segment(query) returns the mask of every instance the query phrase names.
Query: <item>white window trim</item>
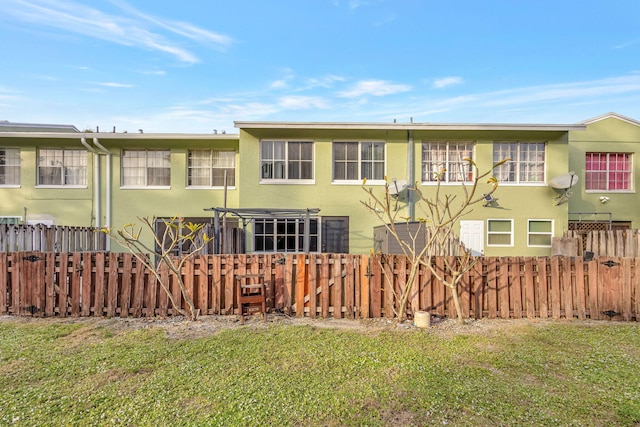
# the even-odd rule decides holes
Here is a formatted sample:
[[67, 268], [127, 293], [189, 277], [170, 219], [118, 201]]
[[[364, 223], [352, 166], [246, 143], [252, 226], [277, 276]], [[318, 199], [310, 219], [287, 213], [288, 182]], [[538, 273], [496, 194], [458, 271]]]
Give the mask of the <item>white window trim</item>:
[[[476, 141], [474, 140], [423, 140], [420, 147], [421, 153], [421, 157], [420, 166], [421, 168], [420, 173], [421, 185], [428, 186], [437, 186], [439, 181], [423, 181], [422, 179], [424, 164], [424, 160], [422, 157], [423, 145], [426, 144], [442, 143], [446, 143], [447, 147], [447, 168], [449, 165], [449, 143], [469, 143], [473, 146], [472, 150], [471, 159], [475, 162], [476, 154]], [[466, 181], [440, 181], [440, 185], [444, 186], [448, 186], [455, 185], [455, 186], [464, 185], [468, 184], [473, 185], [475, 177], [475, 170], [471, 167], [471, 172], [473, 176], [472, 180]]]
[[[544, 187], [548, 186], [547, 181], [548, 152], [548, 141], [532, 140], [515, 140], [511, 141], [507, 140], [494, 140], [492, 144], [501, 143], [508, 143], [513, 142], [518, 144], [517, 153], [518, 160], [515, 161], [516, 165], [516, 171], [517, 177], [516, 181], [499, 181], [499, 186], [517, 186], [540, 187]], [[529, 144], [532, 143], [540, 143], [544, 144], [544, 151], [545, 157], [543, 175], [543, 180], [534, 182], [527, 181], [521, 182], [520, 179], [520, 173], [519, 168], [520, 162], [519, 157], [521, 144]]]
[[49, 184], [45, 185], [36, 185], [35, 188], [48, 189], [63, 189], [61, 188], [68, 189], [87, 189], [89, 185], [52, 185]]
[[[587, 171], [586, 166], [586, 152], [585, 155], [585, 166], [584, 171], [585, 193], [607, 193], [632, 194], [636, 193], [634, 183], [635, 179], [634, 175], [635, 169], [635, 158], [634, 153], [628, 152], [613, 152], [601, 151], [603, 152], [595, 151], [588, 153], [603, 153], [608, 155], [611, 154], [626, 154], [631, 157], [630, 174], [630, 189], [627, 190], [623, 189], [618, 190], [600, 189], [586, 189], [586, 175]], [[609, 169], [605, 172], [609, 173]]]
[[[342, 186], [340, 185], [352, 186], [356, 185], [358, 186], [362, 186], [364, 181], [352, 180], [339, 180], [337, 181], [332, 181], [332, 185]], [[387, 183], [386, 182], [385, 180], [373, 180], [367, 179], [366, 183], [363, 185], [367, 186], [383, 186]]]
[[[306, 139], [282, 139], [275, 138], [271, 139], [260, 139], [258, 160], [259, 162], [259, 184], [276, 184], [280, 185], [284, 184], [299, 185], [311, 185], [315, 184], [315, 174], [316, 152], [316, 146], [315, 141]], [[287, 145], [287, 149], [285, 162], [285, 166], [288, 176], [288, 142], [295, 142], [312, 143], [312, 179], [268, 179], [262, 178], [262, 149], [261, 145], [263, 141], [270, 142], [285, 142]]]
[[[39, 181], [40, 167], [39, 160], [40, 154], [40, 150], [63, 150], [63, 157], [65, 151], [79, 151], [84, 152], [85, 156], [88, 156], [87, 150], [75, 148], [44, 147], [37, 149], [36, 172], [36, 183], [35, 188], [48, 189], [84, 189], [88, 188], [89, 184], [89, 180], [90, 166], [88, 162], [88, 157], [87, 158], [87, 162], [85, 166], [85, 184], [64, 184], [64, 173], [62, 176], [62, 184], [40, 184]], [[63, 169], [65, 166], [63, 163]]]
[[[148, 149], [126, 148], [122, 148], [120, 156], [120, 189], [132, 190], [170, 190], [172, 185], [162, 185], [158, 186], [150, 185], [130, 185], [122, 184], [123, 176], [123, 161], [124, 151], [144, 151], [145, 153], [151, 151], [169, 151], [169, 179], [171, 183], [172, 164], [171, 166], [172, 151], [169, 148], [168, 150], [162, 149]], [[145, 181], [148, 181], [148, 171], [146, 170], [149, 166], [145, 166]]]
[[[488, 218], [486, 221], [486, 247], [514, 247], [514, 219], [496, 218]], [[490, 221], [498, 221], [505, 222], [509, 221], [511, 224], [511, 230], [509, 233], [505, 232], [491, 232], [489, 229], [489, 225]], [[507, 245], [503, 244], [490, 244], [489, 235], [506, 235], [510, 235], [510, 244]]]
[[[333, 157], [333, 143], [358, 143], [358, 176], [361, 172], [362, 158], [361, 143], [382, 143], [384, 147], [384, 167], [383, 176], [387, 176], [387, 161], [388, 157], [387, 148], [387, 141], [383, 140], [363, 140], [341, 139], [339, 140], [333, 140], [331, 150], [331, 175], [332, 179], [331, 183], [335, 185], [362, 185], [363, 181], [363, 178], [352, 180], [338, 180], [334, 179], [335, 169], [335, 160]], [[383, 185], [387, 182], [383, 179], [367, 179], [366, 185]]]
[[[530, 244], [530, 236], [535, 235], [541, 235], [550, 236], [552, 240], [554, 233], [554, 228], [555, 224], [553, 219], [540, 218], [540, 219], [536, 218], [532, 218], [527, 220], [527, 247], [533, 247], [548, 248], [552, 247], [552, 244], [546, 245], [534, 245]], [[530, 232], [530, 224], [532, 221], [541, 222], [551, 222], [551, 232]]]
[[[223, 190], [226, 188], [223, 186], [186, 186], [185, 189], [188, 190]], [[229, 186], [228, 185], [227, 190], [235, 190], [237, 186]]]
[[[22, 222], [22, 216], [2, 215], [0, 215], [0, 219], [16, 219], [18, 220], [18, 224], [21, 224]], [[1, 224], [1, 220], [0, 222]], [[13, 225], [12, 223], [11, 225]]]
[[[18, 151], [18, 165], [17, 165], [19, 169], [19, 183], [17, 184], [0, 184], [0, 188], [21, 188], [22, 172], [22, 151], [19, 147], [3, 146], [0, 149], [4, 149], [5, 150], [9, 149]], [[3, 165], [6, 166], [16, 166], [14, 165]]]
[[120, 189], [127, 190], [170, 190], [172, 186], [120, 186]]
[[[215, 189], [216, 190], [225, 188], [224, 186], [212, 185], [189, 185], [189, 172], [188, 159], [189, 151], [193, 151], [190, 148], [187, 152], [187, 157], [185, 165], [185, 189], [194, 189], [203, 190], [201, 189], [211, 190]], [[221, 152], [234, 152], [234, 181], [235, 181], [237, 169], [237, 151], [230, 149], [227, 150], [223, 149], [203, 149], [193, 149], [198, 151]], [[233, 186], [226, 186], [227, 189], [236, 189], [235, 183]], [[211, 166], [207, 169], [211, 172], [214, 168]]]

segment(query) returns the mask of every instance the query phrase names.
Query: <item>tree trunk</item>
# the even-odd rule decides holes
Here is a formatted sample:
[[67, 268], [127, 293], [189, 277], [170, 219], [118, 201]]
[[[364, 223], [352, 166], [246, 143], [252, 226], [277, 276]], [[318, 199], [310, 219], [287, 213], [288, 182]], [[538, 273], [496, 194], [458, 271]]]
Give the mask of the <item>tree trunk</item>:
[[458, 288], [457, 284], [452, 284], [454, 285], [446, 285], [451, 289], [452, 293], [457, 316], [457, 320], [459, 324], [464, 324], [464, 321], [462, 315], [458, 292], [457, 293]]

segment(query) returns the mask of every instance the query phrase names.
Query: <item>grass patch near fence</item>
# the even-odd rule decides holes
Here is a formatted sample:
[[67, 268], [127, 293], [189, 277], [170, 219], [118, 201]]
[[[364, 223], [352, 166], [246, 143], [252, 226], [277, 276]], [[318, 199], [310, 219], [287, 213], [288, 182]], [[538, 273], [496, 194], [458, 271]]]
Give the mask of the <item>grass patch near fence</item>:
[[608, 322], [503, 322], [501, 326], [479, 334], [470, 326], [445, 335], [432, 330], [386, 328], [381, 330], [320, 328], [312, 325], [273, 325], [268, 327], [224, 329], [207, 336], [185, 339], [168, 338], [165, 330], [149, 324], [143, 328], [116, 328], [107, 323], [92, 321], [23, 321], [4, 318], [0, 324], [0, 425], [150, 425], [317, 425], [328, 426], [443, 425], [632, 425], [640, 423], [640, 325]]

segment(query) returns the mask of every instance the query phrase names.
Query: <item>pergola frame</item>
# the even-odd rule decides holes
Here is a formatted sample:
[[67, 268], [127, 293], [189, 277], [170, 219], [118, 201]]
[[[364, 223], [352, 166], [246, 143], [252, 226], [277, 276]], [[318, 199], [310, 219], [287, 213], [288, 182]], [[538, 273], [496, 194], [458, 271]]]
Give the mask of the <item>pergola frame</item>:
[[225, 219], [228, 214], [238, 218], [242, 221], [242, 226], [244, 230], [247, 224], [256, 218], [295, 218], [304, 220], [303, 252], [308, 254], [310, 243], [310, 219], [318, 217], [319, 208], [294, 209], [278, 208], [235, 208], [213, 207], [203, 209], [206, 211], [210, 211], [214, 213], [214, 238], [216, 243], [214, 248], [215, 254], [221, 254], [220, 230], [226, 226]]

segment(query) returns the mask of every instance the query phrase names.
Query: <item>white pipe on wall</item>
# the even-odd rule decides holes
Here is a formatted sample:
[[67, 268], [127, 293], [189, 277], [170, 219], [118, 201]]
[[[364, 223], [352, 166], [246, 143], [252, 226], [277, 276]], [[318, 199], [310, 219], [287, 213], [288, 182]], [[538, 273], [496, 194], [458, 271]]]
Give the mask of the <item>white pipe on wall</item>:
[[[111, 203], [112, 193], [111, 170], [111, 154], [99, 141], [97, 137], [94, 137], [93, 140], [94, 145], [97, 146], [106, 157], [106, 175], [105, 182], [106, 180], [105, 211], [105, 225], [108, 229], [111, 225]], [[111, 243], [110, 239], [107, 239], [106, 244], [106, 249], [110, 250]]]
[[101, 214], [100, 207], [100, 181], [99, 183], [100, 176], [99, 163], [100, 165], [99, 153], [92, 147], [88, 144], [85, 137], [81, 137], [81, 142], [87, 149], [93, 153], [94, 166], [93, 189], [93, 201], [95, 218], [94, 223], [94, 227], [99, 227], [100, 215]]
[[[415, 149], [412, 130], [408, 130], [407, 134], [408, 146], [408, 183], [411, 189], [415, 184]], [[409, 210], [408, 215], [411, 221], [415, 221], [415, 198], [414, 191], [410, 190], [407, 192], [408, 200], [408, 208]]]

